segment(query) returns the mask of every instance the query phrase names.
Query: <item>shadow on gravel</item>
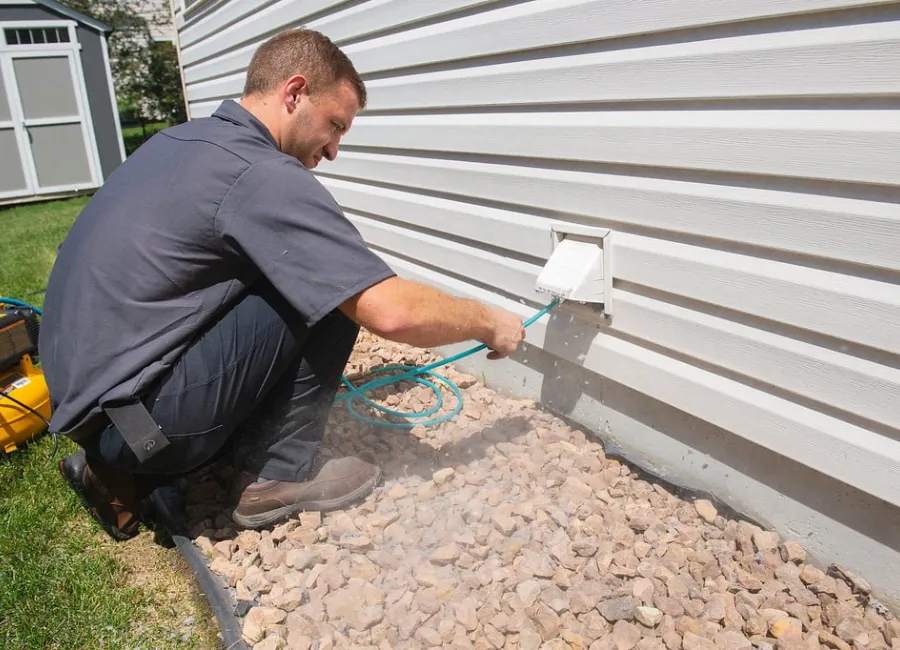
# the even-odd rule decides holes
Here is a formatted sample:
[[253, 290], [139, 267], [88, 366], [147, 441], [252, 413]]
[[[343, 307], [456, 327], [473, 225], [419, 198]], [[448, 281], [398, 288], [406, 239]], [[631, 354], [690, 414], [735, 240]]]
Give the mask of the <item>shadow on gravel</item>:
[[[336, 408], [332, 412], [320, 452], [324, 458], [352, 455], [373, 459], [383, 470], [383, 483], [416, 477], [422, 482], [431, 480], [434, 473], [443, 468], [457, 468], [491, 456], [492, 446], [524, 436], [536, 426], [533, 418], [513, 414], [493, 421], [474, 422], [462, 415], [425, 433], [436, 438], [419, 439], [414, 431], [392, 427], [377, 427], [358, 422], [342, 408]], [[194, 537], [215, 530], [217, 539], [228, 539], [238, 535], [230, 516], [241, 490], [253, 477], [242, 473], [241, 460], [249, 455], [245, 436], [236, 438], [215, 462], [182, 479], [182, 486], [185, 491], [189, 529]], [[457, 438], [440, 442], [449, 435]]]

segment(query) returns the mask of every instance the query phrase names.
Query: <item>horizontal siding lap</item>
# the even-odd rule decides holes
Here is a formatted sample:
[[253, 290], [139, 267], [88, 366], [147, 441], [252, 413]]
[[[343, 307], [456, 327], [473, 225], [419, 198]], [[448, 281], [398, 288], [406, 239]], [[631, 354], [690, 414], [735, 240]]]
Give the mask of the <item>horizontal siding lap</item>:
[[614, 297], [614, 329], [742, 375], [850, 414], [865, 414], [869, 419], [900, 430], [900, 410], [896, 406], [896, 396], [900, 394], [900, 369], [866, 360], [683, 307], [626, 291], [616, 290]]
[[[900, 23], [891, 25], [815, 30], [790, 37], [769, 34], [716, 40], [710, 43], [689, 43], [486, 66], [368, 81], [371, 110], [576, 102], [627, 101], [658, 99], [722, 98], [779, 96], [888, 94], [900, 92]], [[244, 73], [239, 71], [229, 76], [191, 85], [189, 97], [197, 101], [239, 92]], [[859, 75], [860, 66], [865, 66], [866, 75]]]
[[[218, 55], [224, 51], [255, 39], [263, 33], [279, 30], [302, 21], [307, 16], [341, 4], [344, 0], [283, 0], [250, 14], [245, 18], [184, 49], [182, 53], [183, 65], [188, 66], [202, 59]], [[241, 3], [229, 3], [233, 5]]]
[[[364, 182], [377, 182], [405, 186], [408, 191], [393, 193], [399, 199], [391, 208], [420, 201], [418, 190], [462, 195], [468, 202], [488, 201], [539, 209], [556, 218], [586, 217], [614, 227], [649, 228], [730, 241], [778, 250], [900, 271], [900, 211], [894, 203], [816, 195], [797, 191], [778, 191], [724, 185], [505, 164], [436, 159], [349, 151], [342, 152], [336, 161], [324, 168], [322, 174], [337, 176], [345, 182], [340, 188], [352, 187], [357, 201], [379, 199], [362, 197], [383, 193]], [[456, 223], [454, 233], [471, 238], [482, 237], [480, 224]]]
[[743, 255], [642, 237], [619, 234], [616, 239], [614, 274], [616, 278], [669, 293], [782, 323], [795, 327], [900, 355], [900, 339], [897, 335], [897, 325], [900, 321], [900, 285], [861, 278]]
[[345, 50], [364, 74], [447, 61], [548, 47], [757, 19], [842, 8], [891, 4], [894, 0], [725, 0], [656, 0], [650, 5], [632, 0], [536, 0], [458, 20], [410, 30], [348, 46]]
[[196, 119], [210, 116], [215, 112], [222, 102], [217, 100], [218, 101], [194, 103], [190, 104], [190, 113], [192, 119]]
[[267, 4], [271, 4], [273, 0], [245, 0], [233, 1], [223, 3], [215, 12], [204, 15], [202, 19], [192, 21], [180, 30], [180, 38], [182, 47], [186, 49], [203, 39], [213, 36], [230, 24], [238, 22]]
[[[370, 109], [381, 110], [532, 104], [721, 98], [727, 99], [772, 97], [886, 95], [900, 92], [900, 23], [876, 27], [832, 28], [798, 36], [766, 35], [715, 40], [711, 42], [670, 45], [494, 65], [373, 80], [368, 84], [371, 94]], [[211, 89], [197, 88], [198, 99]]]
[[380, 222], [348, 212], [348, 216], [370, 244], [403, 255], [411, 257], [447, 272], [468, 277], [475, 282], [487, 283], [509, 294], [538, 301], [546, 297], [534, 291], [534, 284], [541, 267], [535, 264], [505, 257], [474, 247]]
[[[489, 3], [470, 0], [382, 0], [344, 8], [340, 5], [334, 6], [334, 11], [304, 23], [307, 27], [323, 32], [337, 43], [383, 29], [389, 26], [432, 18], [461, 9], [481, 6]], [[249, 25], [244, 36], [248, 44], [219, 54], [205, 61], [185, 66], [185, 79], [189, 86], [207, 79], [228, 75], [240, 79], [252, 57], [253, 53], [265, 36], [273, 27], [265, 22]], [[211, 36], [211, 26], [204, 25], [203, 36]], [[225, 24], [221, 18], [218, 24]]]
[[407, 192], [369, 186], [323, 177], [321, 181], [343, 207], [350, 210], [370, 212], [397, 221], [406, 222], [412, 226], [467, 239], [529, 255], [546, 259], [552, 251], [550, 220], [511, 211], [497, 209], [445, 199], [412, 194]]
[[333, 14], [316, 21], [315, 27], [337, 43], [387, 29], [394, 30], [418, 21], [440, 17], [462, 9], [467, 9], [488, 7], [498, 0], [370, 0], [341, 12]]
[[799, 177], [828, 180], [900, 185], [900, 113], [874, 110], [671, 111], [562, 112], [534, 114], [511, 113], [476, 115], [359, 116], [346, 143], [359, 146], [464, 154], [469, 153], [562, 160]]

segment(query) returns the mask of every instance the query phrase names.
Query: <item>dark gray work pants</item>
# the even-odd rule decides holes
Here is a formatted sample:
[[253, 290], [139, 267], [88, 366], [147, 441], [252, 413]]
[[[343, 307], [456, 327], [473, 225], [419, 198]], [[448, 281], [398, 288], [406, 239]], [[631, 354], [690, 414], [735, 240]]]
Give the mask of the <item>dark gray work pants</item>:
[[303, 325], [302, 318], [267, 282], [259, 284], [187, 349], [185, 353], [143, 402], [171, 444], [144, 463], [139, 463], [117, 429], [111, 424], [80, 442], [88, 455], [146, 479], [142, 483], [155, 484], [154, 475], [179, 475], [193, 470], [212, 459], [238, 429], [258, 438], [246, 441], [257, 450], [245, 469], [271, 479], [294, 481], [304, 479], [324, 434], [325, 423], [360, 328], [337, 309], [310, 328]]

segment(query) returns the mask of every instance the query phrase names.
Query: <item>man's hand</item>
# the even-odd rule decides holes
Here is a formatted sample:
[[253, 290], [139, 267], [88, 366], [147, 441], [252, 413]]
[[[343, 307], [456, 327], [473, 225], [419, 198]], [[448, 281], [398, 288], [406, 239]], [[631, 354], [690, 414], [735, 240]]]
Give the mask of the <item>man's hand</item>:
[[517, 350], [525, 337], [525, 329], [520, 318], [508, 311], [500, 309], [490, 309], [494, 322], [492, 333], [484, 342], [493, 351], [487, 354], [488, 359], [495, 360], [505, 358]]

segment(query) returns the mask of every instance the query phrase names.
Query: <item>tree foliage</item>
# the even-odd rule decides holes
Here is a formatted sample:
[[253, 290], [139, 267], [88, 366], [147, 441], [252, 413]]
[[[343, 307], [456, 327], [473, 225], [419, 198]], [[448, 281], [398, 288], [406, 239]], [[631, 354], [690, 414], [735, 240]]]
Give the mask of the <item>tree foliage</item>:
[[167, 24], [171, 20], [167, 0], [62, 0], [62, 4], [109, 25], [112, 29], [109, 39], [110, 59], [120, 113], [132, 116], [142, 122], [158, 117], [170, 123], [177, 123], [186, 120], [180, 75], [174, 46], [171, 42], [153, 40], [150, 29]]

